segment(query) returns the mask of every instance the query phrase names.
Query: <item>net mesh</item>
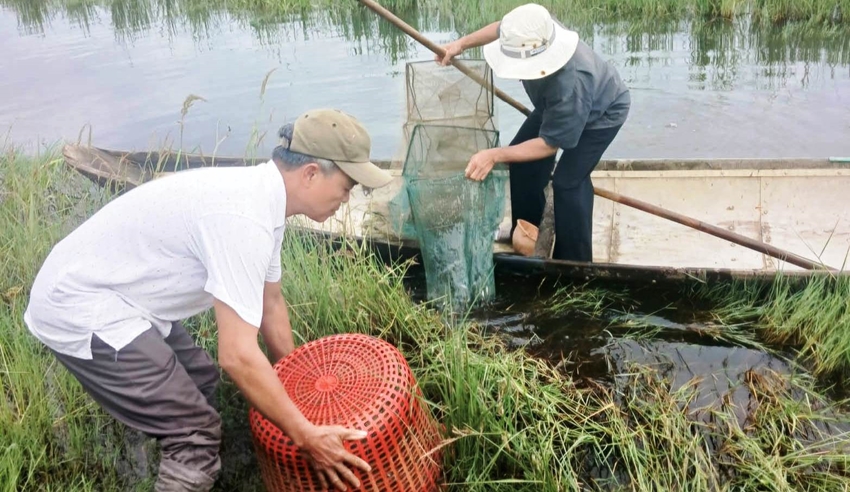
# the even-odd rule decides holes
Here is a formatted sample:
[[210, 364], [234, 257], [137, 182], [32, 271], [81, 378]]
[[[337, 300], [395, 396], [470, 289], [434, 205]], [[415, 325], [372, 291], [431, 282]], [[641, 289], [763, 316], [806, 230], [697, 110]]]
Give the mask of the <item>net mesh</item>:
[[467, 163], [475, 152], [498, 146], [498, 132], [469, 128], [417, 125], [413, 132], [403, 174], [414, 225], [425, 267], [428, 300], [437, 300], [459, 310], [470, 304], [489, 301], [493, 297], [495, 289], [492, 253], [494, 233], [502, 219], [506, 192], [507, 170], [503, 164], [498, 166], [481, 182], [470, 181], [464, 174]]
[[[421, 124], [446, 125], [497, 131], [497, 124], [493, 94], [468, 76], [452, 66], [443, 67], [431, 60], [406, 63], [405, 72], [406, 98], [406, 115], [402, 133], [402, 141], [398, 151], [393, 160], [395, 166], [402, 166], [407, 155], [407, 149], [414, 127]], [[484, 59], [466, 59], [462, 61], [471, 74], [492, 85], [493, 73]]]
[[[432, 61], [408, 63], [406, 70], [407, 100], [407, 119], [404, 129], [405, 147], [402, 155], [404, 186], [389, 204], [389, 216], [394, 219], [392, 226], [400, 236], [417, 238], [426, 274], [427, 298], [455, 310], [491, 300], [495, 289], [492, 254], [494, 235], [504, 215], [507, 190], [507, 167], [498, 164], [483, 182], [474, 182], [465, 177], [464, 172], [470, 159], [476, 152], [499, 146], [492, 93], [454, 67], [441, 67]], [[464, 60], [464, 64], [482, 80], [492, 84], [492, 73], [484, 60]]]
[[[412, 124], [424, 123], [437, 124], [448, 124], [467, 127], [495, 130], [496, 126], [493, 93], [468, 76], [452, 66], [443, 67], [432, 61], [408, 63], [406, 67], [407, 107], [407, 123]], [[463, 60], [464, 65], [477, 77], [492, 84], [492, 72], [484, 60]]]

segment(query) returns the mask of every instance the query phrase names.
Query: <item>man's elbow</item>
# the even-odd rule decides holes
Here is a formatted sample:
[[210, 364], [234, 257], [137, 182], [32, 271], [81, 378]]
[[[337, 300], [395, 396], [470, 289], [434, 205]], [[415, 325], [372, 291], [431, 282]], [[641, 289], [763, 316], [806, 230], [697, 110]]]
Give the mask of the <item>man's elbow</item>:
[[541, 149], [540, 153], [545, 154], [546, 157], [556, 154], [559, 149], [559, 147], [556, 142], [552, 139], [544, 136], [541, 136], [539, 140], [541, 144], [540, 147]]
[[276, 319], [280, 314], [281, 306], [276, 302], [274, 302], [265, 304], [263, 309], [261, 329], [267, 320]]
[[219, 349], [219, 364], [224, 371], [232, 377], [249, 366], [253, 358], [251, 351], [246, 347], [238, 346], [229, 346], [220, 344]]

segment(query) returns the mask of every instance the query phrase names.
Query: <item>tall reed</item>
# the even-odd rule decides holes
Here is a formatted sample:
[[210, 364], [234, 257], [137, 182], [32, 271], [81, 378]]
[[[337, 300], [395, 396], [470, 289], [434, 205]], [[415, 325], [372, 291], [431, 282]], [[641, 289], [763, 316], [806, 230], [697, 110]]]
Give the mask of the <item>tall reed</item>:
[[116, 485], [115, 463], [119, 460], [122, 430], [94, 404], [58, 362], [28, 331], [23, 322], [29, 288], [43, 259], [55, 243], [102, 203], [103, 192], [90, 186], [80, 177], [71, 174], [52, 151], [32, 158], [23, 156], [12, 147], [0, 149], [0, 304], [0, 431], [0, 491], [36, 490], [50, 483], [54, 488], [71, 487], [75, 490], [91, 490]]

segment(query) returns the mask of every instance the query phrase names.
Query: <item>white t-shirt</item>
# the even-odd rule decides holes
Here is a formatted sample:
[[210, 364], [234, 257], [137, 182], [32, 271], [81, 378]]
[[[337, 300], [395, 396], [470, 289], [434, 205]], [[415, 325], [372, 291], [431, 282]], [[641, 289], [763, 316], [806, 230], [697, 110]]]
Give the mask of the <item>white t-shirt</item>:
[[170, 332], [171, 324], [209, 309], [216, 298], [228, 305], [247, 323], [259, 328], [262, 316], [264, 282], [277, 282], [281, 276], [280, 251], [285, 226], [286, 192], [282, 177], [273, 161], [259, 165], [241, 168], [208, 168], [184, 171], [142, 185], [113, 200], [56, 245], [48, 256], [35, 280], [24, 319], [30, 331], [45, 344], [57, 352], [84, 359], [91, 359], [91, 337], [93, 333], [118, 351], [153, 325], [165, 338]]

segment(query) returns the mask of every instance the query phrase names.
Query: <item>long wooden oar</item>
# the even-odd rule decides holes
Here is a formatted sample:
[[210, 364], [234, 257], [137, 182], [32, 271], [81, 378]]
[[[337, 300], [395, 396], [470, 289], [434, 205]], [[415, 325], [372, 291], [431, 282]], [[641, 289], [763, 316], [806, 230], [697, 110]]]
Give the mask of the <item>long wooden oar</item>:
[[[662, 208], [603, 189], [594, 186], [594, 194], [610, 199], [618, 203], [638, 209], [676, 222], [768, 255], [783, 261], [811, 270], [825, 269], [830, 270], [834, 269], [795, 254], [747, 237]], [[364, 5], [397, 27], [434, 53], [442, 57], [445, 56], [445, 50], [425, 37], [421, 33], [373, 0], [358, 0]], [[460, 60], [452, 59], [452, 65], [504, 101], [526, 115], [530, 115], [530, 110], [520, 103], [492, 85], [466, 66]]]
[[624, 196], [609, 190], [594, 188], [596, 194], [614, 201], [670, 220], [724, 239], [804, 268], [812, 270], [819, 270], [823, 269], [835, 271], [835, 269], [765, 243], [721, 228], [669, 210], [635, 199]]

